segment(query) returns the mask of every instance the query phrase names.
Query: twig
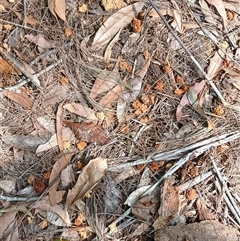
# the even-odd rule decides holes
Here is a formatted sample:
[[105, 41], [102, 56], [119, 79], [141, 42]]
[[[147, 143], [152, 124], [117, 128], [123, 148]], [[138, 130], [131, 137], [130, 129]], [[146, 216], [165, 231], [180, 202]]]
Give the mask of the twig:
[[137, 140], [142, 133], [144, 131], [150, 128], [152, 125], [146, 126], [148, 125], [144, 124], [143, 125], [139, 130], [137, 134], [135, 136], [132, 143], [131, 148], [129, 152], [129, 157], [131, 154], [134, 146], [134, 142], [135, 144]]
[[[239, 216], [231, 202], [225, 193], [223, 194], [223, 198], [227, 205], [230, 210], [236, 219], [238, 223], [239, 224], [240, 224], [240, 220]], [[215, 183], [216, 186], [219, 192], [221, 192], [221, 185], [219, 181], [217, 180]]]
[[235, 217], [238, 222], [239, 226], [240, 224], [240, 211], [237, 206], [237, 205], [228, 188], [220, 172], [217, 167], [215, 162], [212, 156], [210, 156], [211, 161], [214, 169], [218, 178], [218, 179], [221, 184], [221, 185], [218, 183], [216, 183], [218, 187], [218, 189], [221, 189], [220, 186], [224, 187], [225, 193], [227, 194], [223, 194], [223, 197], [229, 208]]
[[[227, 136], [226, 134], [221, 136], [221, 139], [209, 144], [205, 145], [194, 150], [183, 157], [168, 170], [160, 179], [142, 194], [139, 198], [150, 194], [154, 191], [156, 187], [160, 185], [166, 178], [174, 173], [187, 162], [187, 161], [197, 157], [204, 153], [206, 151], [213, 147], [215, 147], [224, 143], [240, 138], [240, 132], [235, 133], [237, 134], [230, 135], [229, 137], [225, 137]], [[124, 214], [115, 220], [112, 224], [113, 225], [117, 225], [118, 221], [119, 222], [128, 216], [131, 211], [131, 206]]]
[[213, 171], [209, 171], [209, 172], [202, 174], [198, 176], [192, 180], [190, 180], [178, 186], [178, 188], [179, 192], [183, 192], [188, 189], [194, 186], [208, 178], [212, 175], [213, 175]]
[[170, 32], [173, 36], [179, 43], [184, 50], [189, 56], [192, 60], [193, 62], [201, 72], [204, 76], [209, 84], [217, 95], [223, 104], [225, 106], [229, 105], [228, 104], [224, 99], [223, 97], [215, 85], [212, 81], [208, 76], [202, 67], [196, 59], [186, 47], [178, 36], [176, 35], [171, 27], [165, 18], [161, 13], [154, 3], [153, 0], [149, 0], [150, 3], [157, 13], [161, 19], [167, 27], [168, 28]]
[[180, 148], [165, 152], [160, 153], [156, 152], [145, 158], [130, 162], [122, 164], [116, 166], [112, 166], [108, 168], [109, 171], [121, 169], [142, 164], [146, 164], [153, 161], [163, 160], [168, 161], [180, 158], [187, 152], [195, 149], [205, 145], [207, 146], [210, 145], [211, 147], [220, 145], [220, 143], [225, 143], [240, 138], [240, 131], [236, 132], [234, 132], [225, 134], [207, 139], [190, 145], [185, 147]]
[[14, 58], [11, 54], [1, 49], [0, 50], [0, 54], [5, 60], [10, 62], [26, 76], [37, 88], [42, 89], [43, 89], [38, 78], [34, 75], [34, 69], [29, 65], [25, 63], [19, 59]]
[[3, 200], [11, 202], [28, 202], [35, 201], [39, 199], [39, 197], [11, 197], [5, 196], [0, 194], [0, 199]]

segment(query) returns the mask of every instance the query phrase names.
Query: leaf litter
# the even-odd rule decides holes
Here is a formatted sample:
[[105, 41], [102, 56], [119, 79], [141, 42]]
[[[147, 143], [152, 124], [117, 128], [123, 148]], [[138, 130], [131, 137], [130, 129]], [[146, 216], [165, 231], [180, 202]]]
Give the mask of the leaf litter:
[[[197, 8], [175, 1], [161, 1], [161, 12], [213, 82], [228, 104], [223, 105], [208, 83], [176, 41], [172, 40], [170, 30], [165, 26], [155, 10], [150, 9], [150, 4], [141, 2], [131, 3], [108, 1], [101, 6], [97, 3], [87, 3], [84, 9], [70, 2], [53, 0], [46, 3], [31, 4], [39, 9], [48, 9], [47, 13], [26, 7], [23, 14], [19, 10], [19, 16], [4, 3], [3, 19], [11, 22], [14, 15], [16, 22], [0, 26], [3, 33], [0, 37], [4, 60], [0, 61], [2, 100], [0, 104], [2, 161], [1, 178], [9, 187], [0, 196], [0, 210], [11, 207], [1, 218], [10, 213], [14, 214], [7, 223], [3, 238], [16, 239], [24, 233], [26, 238], [35, 236], [51, 241], [71, 237], [81, 240], [93, 237], [101, 240], [106, 237], [112, 239], [126, 237], [141, 240], [151, 237], [151, 225], [157, 230], [183, 225], [178, 234], [198, 217], [202, 220], [216, 218], [220, 220], [220, 214], [227, 202], [215, 191], [214, 174], [208, 175], [211, 188], [205, 186], [204, 173], [207, 169], [211, 173], [212, 167], [208, 159], [208, 148], [201, 157], [191, 158], [191, 164], [171, 173], [171, 184], [167, 178], [154, 193], [148, 194], [149, 186], [157, 182], [177, 165], [179, 158], [190, 155], [188, 148], [198, 148], [202, 141], [206, 142], [223, 134], [238, 133], [239, 89], [239, 62], [237, 39], [239, 16], [236, 4], [219, 1], [201, 1], [195, 4]], [[210, 149], [222, 173], [233, 189], [237, 186], [235, 178], [239, 154], [236, 148], [238, 140], [228, 142], [229, 148], [225, 149], [219, 144]], [[6, 173], [18, 178], [14, 191], [6, 177]], [[44, 86], [40, 91], [26, 79], [37, 76], [36, 86]], [[200, 36], [197, 32], [199, 27], [206, 29], [211, 36]], [[34, 181], [26, 185], [27, 173], [34, 173]], [[215, 33], [219, 48], [209, 46]], [[234, 213], [230, 207], [227, 216], [228, 220], [234, 220]], [[31, 235], [26, 229], [18, 233], [23, 226], [31, 230], [41, 230]], [[168, 155], [173, 152], [182, 154], [169, 159]], [[6, 90], [16, 97], [6, 99]], [[198, 178], [197, 195], [193, 182]], [[186, 188], [180, 192], [177, 187], [185, 184]], [[171, 72], [165, 72], [166, 63], [170, 66]], [[65, 233], [61, 227], [66, 227], [70, 233]], [[6, 60], [5, 56], [11, 56], [13, 61]], [[201, 19], [200, 27], [194, 19]], [[49, 237], [43, 237], [49, 228]], [[25, 27], [17, 31], [18, 24]], [[187, 109], [181, 110], [185, 105], [192, 107]], [[28, 19], [37, 20], [37, 34], [35, 22]], [[44, 179], [49, 172], [50, 179]], [[124, 203], [127, 199], [130, 209]], [[15, 29], [17, 39], [13, 39]], [[18, 205], [23, 198], [24, 204]], [[148, 15], [145, 7], [151, 11]], [[21, 98], [18, 93], [27, 97]], [[218, 213], [214, 211], [217, 205]]]

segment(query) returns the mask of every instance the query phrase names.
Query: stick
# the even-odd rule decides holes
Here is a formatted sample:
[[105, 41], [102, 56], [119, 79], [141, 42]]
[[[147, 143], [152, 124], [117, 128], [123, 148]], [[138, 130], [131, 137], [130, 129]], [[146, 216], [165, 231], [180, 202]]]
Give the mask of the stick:
[[184, 50], [189, 56], [192, 60], [193, 62], [201, 72], [204, 76], [209, 84], [213, 89], [214, 91], [217, 95], [223, 104], [225, 106], [229, 105], [228, 104], [224, 99], [223, 97], [215, 85], [205, 72], [202, 67], [196, 59], [186, 47], [178, 36], [176, 35], [171, 27], [165, 18], [160, 12], [154, 3], [153, 0], [149, 0], [150, 3], [157, 13], [161, 19], [167, 27], [168, 28], [170, 32], [173, 36], [179, 43]]

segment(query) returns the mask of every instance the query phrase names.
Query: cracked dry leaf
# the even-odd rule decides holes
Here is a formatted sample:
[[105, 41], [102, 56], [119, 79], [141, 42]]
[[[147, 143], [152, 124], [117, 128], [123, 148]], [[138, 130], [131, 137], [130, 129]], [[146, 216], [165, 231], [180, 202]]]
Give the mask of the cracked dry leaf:
[[105, 174], [107, 167], [107, 159], [99, 157], [95, 159], [93, 159], [83, 168], [81, 173], [78, 177], [77, 181], [74, 187], [68, 191], [66, 203], [66, 209], [67, 209], [74, 203], [79, 200], [83, 199], [97, 184], [105, 175]]
[[97, 32], [95, 36], [93, 41], [91, 51], [96, 51], [104, 47], [116, 34], [120, 29], [125, 27], [129, 24], [130, 24], [133, 19], [141, 10], [144, 5], [144, 3], [142, 2], [138, 2], [123, 8], [109, 17], [100, 28]]
[[93, 124], [95, 123], [80, 122], [82, 123], [78, 122], [63, 121], [64, 124], [72, 130], [75, 135], [75, 136], [79, 141], [83, 141], [89, 143], [95, 143], [95, 142], [100, 145], [102, 145], [106, 144], [109, 140], [104, 130], [100, 126]]

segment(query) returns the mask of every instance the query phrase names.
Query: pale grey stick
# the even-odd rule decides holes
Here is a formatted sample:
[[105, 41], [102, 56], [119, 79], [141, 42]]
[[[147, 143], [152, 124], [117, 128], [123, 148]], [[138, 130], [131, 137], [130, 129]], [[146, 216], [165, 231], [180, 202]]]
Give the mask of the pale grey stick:
[[235, 218], [237, 219], [239, 224], [240, 224], [240, 210], [239, 210], [237, 205], [228, 188], [220, 172], [217, 167], [215, 162], [212, 156], [210, 156], [211, 161], [219, 181], [224, 188], [226, 194], [223, 195], [225, 195], [224, 200], [227, 199], [228, 199], [231, 204], [231, 209], [230, 209], [233, 213], [232, 207], [235, 210], [233, 214], [234, 214]]
[[[226, 134], [221, 136], [220, 135], [221, 139], [217, 138], [217, 141], [215, 138], [215, 142], [210, 143], [205, 145], [201, 147], [194, 150], [186, 155], [182, 158], [169, 169], [162, 177], [139, 197], [140, 198], [144, 196], [148, 195], [154, 191], [156, 187], [160, 185], [164, 180], [166, 178], [171, 175], [175, 172], [181, 167], [189, 160], [197, 157], [204, 153], [206, 151], [213, 147], [215, 147], [236, 139], [240, 138], [240, 132], [238, 132], [229, 136]], [[115, 225], [130, 214], [131, 210], [131, 206], [128, 210], [113, 222], [111, 224]]]
[[14, 196], [16, 197], [11, 197], [5, 196], [0, 194], [0, 199], [3, 200], [11, 202], [23, 202], [34, 201], [39, 199], [39, 197], [18, 197]]
[[108, 168], [108, 171], [116, 170], [124, 168], [138, 165], [142, 164], [146, 164], [151, 162], [153, 161], [157, 161], [161, 160], [168, 161], [175, 159], [180, 158], [187, 152], [195, 149], [205, 145], [220, 141], [228, 137], [228, 141], [234, 140], [238, 138], [240, 138], [240, 131], [236, 132], [233, 132], [220, 135], [221, 136], [212, 137], [184, 147], [169, 151], [160, 153], [152, 154], [147, 158], [138, 159], [138, 160], [121, 164], [116, 166], [112, 166]]
[[153, 0], [149, 0], [150, 3], [161, 19], [167, 27], [173, 36], [179, 43], [184, 50], [189, 56], [192, 60], [193, 62], [201, 72], [204, 76], [209, 84], [217, 95], [223, 104], [225, 106], [229, 104], [224, 100], [224, 99], [222, 95], [219, 91], [215, 85], [206, 73], [202, 67], [196, 59], [186, 47], [181, 40], [174, 32], [172, 28], [169, 24], [165, 18], [161, 13], [154, 3]]
[[[230, 210], [236, 219], [239, 225], [240, 225], [240, 219], [238, 213], [237, 213], [235, 208], [234, 207], [226, 194], [224, 192], [223, 197], [223, 198], [227, 205]], [[221, 185], [219, 180], [216, 180], [215, 184], [219, 192], [221, 192]]]

